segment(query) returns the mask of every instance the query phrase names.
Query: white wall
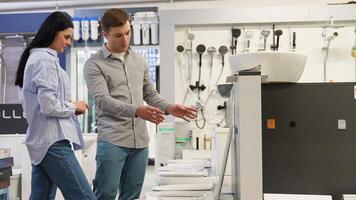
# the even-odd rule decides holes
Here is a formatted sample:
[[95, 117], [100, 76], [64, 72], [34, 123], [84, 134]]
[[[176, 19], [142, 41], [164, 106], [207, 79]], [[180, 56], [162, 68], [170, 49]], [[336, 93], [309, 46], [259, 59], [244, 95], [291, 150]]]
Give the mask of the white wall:
[[228, 6], [231, 7], [250, 7], [273, 6], [290, 6], [301, 5], [305, 6], [320, 5], [325, 5], [328, 3], [339, 3], [342, 1], [336, 0], [297, 0], [299, 1], [291, 0], [219, 0], [209, 0], [203, 1], [199, 0], [195, 0], [179, 2], [174, 1], [165, 2], [161, 2], [147, 1], [147, 4], [143, 1], [133, 1], [129, 4], [123, 1], [107, 0], [102, 1], [86, 0], [81, 0], [69, 1], [65, 0], [49, 1], [21, 1], [18, 0], [14, 1], [4, 1], [0, 2], [0, 13], [11, 13], [26, 12], [51, 11], [57, 9], [63, 10], [65, 11], [73, 9], [98, 8], [123, 7], [149, 7], [156, 6], [162, 9], [169, 9], [204, 8], [219, 8]]
[[238, 7], [254, 7], [277, 6], [292, 6], [301, 5], [306, 6], [325, 5], [329, 3], [341, 3], [337, 0], [297, 0], [299, 1], [291, 0], [267, 0], [269, 1], [263, 0], [219, 0], [211, 1], [207, 1], [195, 1], [177, 2], [169, 3], [159, 4], [159, 9], [196, 9], [215, 8]]

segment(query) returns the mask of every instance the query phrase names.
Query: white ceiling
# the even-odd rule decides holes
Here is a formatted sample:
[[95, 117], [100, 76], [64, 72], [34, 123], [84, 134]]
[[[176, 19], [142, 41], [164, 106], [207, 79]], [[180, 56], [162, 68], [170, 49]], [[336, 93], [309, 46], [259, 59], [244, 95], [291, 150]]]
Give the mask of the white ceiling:
[[0, 0], [0, 13], [28, 11], [52, 10], [57, 8], [62, 9], [80, 8], [89, 7], [95, 7], [116, 5], [150, 5], [151, 6], [156, 4], [157, 5], [161, 3], [173, 3], [177, 2], [198, 1], [204, 1], [202, 0]]

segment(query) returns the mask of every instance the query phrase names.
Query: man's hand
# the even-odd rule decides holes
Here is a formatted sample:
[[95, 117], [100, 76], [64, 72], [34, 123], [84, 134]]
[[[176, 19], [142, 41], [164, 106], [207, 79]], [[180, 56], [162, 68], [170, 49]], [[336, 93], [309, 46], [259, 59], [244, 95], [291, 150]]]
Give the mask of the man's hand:
[[77, 102], [72, 102], [75, 106], [75, 115], [77, 115], [77, 116], [85, 113], [88, 108], [88, 104], [84, 101], [75, 101]]
[[139, 106], [136, 112], [136, 116], [148, 121], [149, 121], [153, 123], [157, 124], [161, 123], [164, 119], [164, 112], [161, 110], [155, 107], [149, 106]]
[[197, 109], [191, 106], [187, 106], [179, 104], [170, 104], [167, 109], [167, 113], [171, 114], [176, 117], [183, 119], [188, 122], [194, 120], [197, 116]]

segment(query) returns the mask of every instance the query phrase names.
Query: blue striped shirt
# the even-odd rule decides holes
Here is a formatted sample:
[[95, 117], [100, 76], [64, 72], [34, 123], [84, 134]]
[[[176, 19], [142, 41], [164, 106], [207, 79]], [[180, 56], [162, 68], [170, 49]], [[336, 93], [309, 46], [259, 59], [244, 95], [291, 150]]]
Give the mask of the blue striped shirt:
[[70, 101], [70, 90], [68, 74], [60, 67], [57, 52], [49, 48], [35, 48], [30, 51], [30, 55], [26, 64], [23, 82], [23, 87], [20, 91], [20, 95], [21, 101], [26, 117], [29, 126], [26, 135], [26, 144], [32, 163], [36, 165], [42, 161], [51, 145], [57, 141], [66, 139], [73, 143], [74, 149], [80, 149], [84, 147], [83, 137], [79, 127], [78, 119], [75, 115], [75, 106]]

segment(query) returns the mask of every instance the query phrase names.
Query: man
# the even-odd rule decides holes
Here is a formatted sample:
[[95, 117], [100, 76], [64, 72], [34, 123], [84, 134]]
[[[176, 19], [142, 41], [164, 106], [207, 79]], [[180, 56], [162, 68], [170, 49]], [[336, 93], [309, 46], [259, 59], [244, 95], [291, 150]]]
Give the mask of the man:
[[[164, 120], [164, 114], [171, 114], [176, 117], [189, 121], [196, 117], [196, 109], [188, 106], [174, 104], [170, 104], [161, 97], [149, 80], [149, 70], [143, 57], [138, 55], [129, 48], [129, 44], [131, 35], [130, 22], [130, 18], [125, 11], [118, 9], [109, 9], [104, 14], [101, 19], [103, 34], [107, 41], [102, 48], [85, 63], [84, 70], [84, 75], [90, 95], [94, 98], [96, 105], [96, 116], [98, 131], [98, 138], [96, 159], [97, 165], [97, 169], [94, 184], [94, 190], [96, 195], [99, 200], [115, 200], [118, 188], [119, 190], [119, 200], [130, 200], [139, 198], [144, 178], [148, 157], [148, 144], [149, 140], [146, 127], [145, 120], [158, 124]], [[148, 106], [143, 106], [143, 100], [147, 102]]]

